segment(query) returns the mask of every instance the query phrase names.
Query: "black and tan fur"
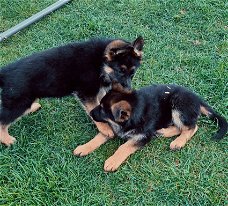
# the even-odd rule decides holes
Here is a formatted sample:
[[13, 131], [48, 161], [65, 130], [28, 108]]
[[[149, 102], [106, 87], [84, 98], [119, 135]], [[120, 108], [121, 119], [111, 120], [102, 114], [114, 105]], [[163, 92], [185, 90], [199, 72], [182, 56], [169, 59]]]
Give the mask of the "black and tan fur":
[[[1, 100], [0, 111], [0, 142], [8, 146], [14, 143], [15, 139], [8, 134], [8, 128], [12, 122], [22, 115], [36, 110], [40, 108], [40, 104], [34, 101], [38, 98], [61, 97], [73, 94], [79, 98], [88, 113], [99, 104], [101, 99], [112, 86], [111, 82], [118, 82], [124, 87], [131, 88], [131, 80], [137, 68], [139, 67], [142, 56], [143, 38], [139, 37], [133, 43], [119, 39], [93, 39], [88, 41], [72, 43], [33, 54], [1, 68], [0, 73]], [[99, 130], [105, 138], [113, 136], [113, 132], [107, 124], [95, 122]], [[123, 71], [123, 67], [128, 69]]]
[[158, 134], [168, 137], [179, 135], [175, 140], [171, 142], [170, 147], [173, 150], [182, 148], [192, 137], [198, 129], [197, 121], [201, 113], [207, 116], [211, 119], [217, 121], [219, 129], [213, 139], [221, 139], [226, 134], [228, 125], [226, 119], [219, 115], [198, 96], [184, 87], [173, 85], [154, 85], [134, 91], [125, 90], [121, 85], [117, 84], [113, 88], [101, 101], [100, 105], [95, 108], [91, 111], [91, 116], [95, 121], [106, 122], [111, 126], [115, 134], [127, 140], [125, 144], [121, 145], [115, 153], [105, 162], [104, 169], [107, 171], [115, 171], [127, 157], [142, 147]]

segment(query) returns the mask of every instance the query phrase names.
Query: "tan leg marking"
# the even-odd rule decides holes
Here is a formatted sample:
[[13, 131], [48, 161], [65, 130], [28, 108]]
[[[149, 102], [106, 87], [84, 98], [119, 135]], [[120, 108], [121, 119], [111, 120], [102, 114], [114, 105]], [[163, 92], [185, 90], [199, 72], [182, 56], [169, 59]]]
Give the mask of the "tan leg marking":
[[89, 154], [94, 151], [94, 150], [98, 148], [103, 144], [108, 141], [108, 138], [101, 133], [98, 133], [94, 138], [85, 144], [84, 145], [80, 145], [74, 150], [73, 154], [77, 156], [81, 156], [79, 157], [85, 156]]
[[173, 150], [180, 149], [185, 146], [186, 143], [191, 139], [198, 129], [198, 127], [196, 124], [195, 128], [191, 129], [184, 128], [181, 132], [181, 135], [177, 137], [174, 141], [172, 141], [170, 145], [170, 149]]
[[24, 115], [34, 112], [41, 108], [41, 105], [39, 103], [35, 102], [34, 102], [29, 109], [27, 109], [24, 113]]
[[157, 130], [157, 133], [161, 134], [163, 136], [169, 138], [167, 137], [172, 137], [180, 134], [182, 132], [175, 126], [171, 126], [167, 128], [164, 128]]
[[0, 142], [6, 145], [7, 146], [11, 146], [9, 145], [15, 144], [13, 143], [17, 140], [15, 138], [9, 135], [8, 130], [9, 125], [0, 125]]
[[[113, 137], [114, 135], [114, 134], [110, 126], [106, 123], [98, 122], [94, 121], [94, 122], [98, 129], [101, 133], [108, 137]], [[84, 104], [85, 108], [87, 113], [89, 114], [91, 110], [95, 108], [95, 107], [99, 104], [91, 102], [88, 102]]]
[[106, 136], [110, 138], [113, 138], [114, 137], [114, 133], [110, 126], [106, 123], [99, 122], [95, 122], [94, 120], [94, 122], [100, 132]]
[[121, 145], [114, 154], [105, 161], [104, 168], [105, 171], [110, 172], [116, 171], [121, 164], [132, 154], [139, 150], [139, 147], [135, 145], [135, 141], [129, 140], [125, 143], [126, 144]]
[[[15, 138], [9, 135], [8, 130], [8, 129], [10, 125], [0, 125], [0, 142], [6, 145], [7, 146], [11, 146], [9, 145], [15, 144], [13, 143], [17, 140]], [[21, 117], [24, 115], [28, 114], [29, 113], [37, 111], [41, 106], [37, 101], [39, 100], [37, 99], [36, 99], [29, 109], [27, 109]], [[18, 117], [17, 120], [21, 118], [19, 117]]]

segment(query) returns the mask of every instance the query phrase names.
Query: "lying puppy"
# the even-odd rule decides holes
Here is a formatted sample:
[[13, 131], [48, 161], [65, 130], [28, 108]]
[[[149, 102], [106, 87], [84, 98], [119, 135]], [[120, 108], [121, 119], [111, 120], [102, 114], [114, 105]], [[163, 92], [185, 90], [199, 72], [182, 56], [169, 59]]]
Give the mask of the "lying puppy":
[[100, 105], [93, 109], [90, 114], [95, 121], [104, 122], [109, 123], [116, 135], [128, 141], [125, 144], [121, 145], [115, 153], [110, 158], [106, 160], [104, 167], [105, 171], [115, 171], [127, 157], [142, 147], [152, 139], [158, 133], [166, 137], [170, 137], [175, 135], [179, 135], [175, 140], [171, 142], [170, 147], [173, 150], [182, 148], [190, 140], [199, 127], [196, 124], [201, 113], [213, 120], [217, 120], [219, 129], [214, 138], [217, 139], [221, 139], [226, 134], [228, 125], [226, 120], [218, 114], [209, 106], [195, 94], [183, 87], [175, 85], [154, 85], [135, 91], [129, 91], [117, 85], [102, 99]]
[[[120, 39], [96, 39], [78, 43], [71, 43], [67, 45], [54, 48], [23, 58], [15, 62], [3, 67], [0, 71], [1, 102], [0, 119], [0, 142], [8, 146], [14, 143], [15, 138], [8, 134], [8, 128], [12, 122], [24, 114], [35, 111], [40, 108], [40, 104], [34, 101], [39, 98], [52, 97], [62, 97], [74, 93], [78, 96], [88, 113], [97, 105], [101, 99], [111, 87], [111, 82], [114, 81], [118, 82], [124, 87], [130, 88], [132, 79], [137, 68], [140, 64], [142, 56], [143, 38], [141, 36], [131, 43]], [[113, 136], [113, 132], [107, 124], [99, 123], [95, 123], [100, 131], [99, 138], [103, 139], [109, 136]]]

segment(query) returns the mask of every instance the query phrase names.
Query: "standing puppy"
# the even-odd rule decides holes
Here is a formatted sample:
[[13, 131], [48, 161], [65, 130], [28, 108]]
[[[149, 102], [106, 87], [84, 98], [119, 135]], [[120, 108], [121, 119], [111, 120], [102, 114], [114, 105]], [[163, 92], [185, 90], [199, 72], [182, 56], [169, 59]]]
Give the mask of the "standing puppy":
[[[140, 63], [142, 57], [143, 39], [140, 37], [131, 43], [124, 40], [118, 39], [113, 40], [107, 39], [99, 39], [78, 43], [73, 43], [44, 51], [21, 59], [15, 62], [3, 67], [0, 71], [1, 103], [0, 108], [0, 142], [8, 146], [14, 143], [15, 139], [8, 134], [8, 128], [13, 121], [24, 114], [37, 110], [41, 106], [34, 101], [39, 98], [54, 97], [62, 97], [74, 93], [78, 96], [88, 113], [96, 106], [98, 105], [100, 100], [111, 87], [111, 82], [118, 82], [124, 87], [130, 88], [131, 84], [131, 80], [136, 70]], [[98, 135], [102, 140], [108, 136], [113, 136], [113, 132], [106, 124], [100, 123], [96, 123], [98, 129], [101, 133]]]
[[105, 162], [104, 169], [107, 171], [115, 171], [127, 157], [142, 147], [152, 139], [158, 132], [167, 138], [176, 135], [180, 135], [169, 145], [172, 150], [183, 148], [182, 147], [190, 140], [197, 130], [198, 128], [196, 124], [201, 113], [213, 120], [217, 120], [219, 128], [218, 133], [213, 137], [216, 139], [221, 139], [226, 134], [228, 125], [226, 120], [218, 114], [195, 94], [183, 87], [175, 85], [154, 85], [135, 91], [130, 91], [123, 89], [121, 85], [116, 85], [101, 101], [100, 105], [95, 108], [90, 114], [95, 121], [106, 122], [111, 126], [115, 134], [128, 141], [119, 147], [117, 151]]

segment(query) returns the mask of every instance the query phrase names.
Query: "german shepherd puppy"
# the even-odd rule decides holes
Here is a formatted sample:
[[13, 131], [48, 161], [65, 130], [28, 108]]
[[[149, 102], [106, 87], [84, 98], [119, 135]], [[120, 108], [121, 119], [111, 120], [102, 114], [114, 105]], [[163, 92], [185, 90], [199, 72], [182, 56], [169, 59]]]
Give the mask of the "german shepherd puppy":
[[101, 100], [100, 105], [93, 109], [90, 114], [95, 121], [102, 122], [107, 122], [112, 128], [115, 134], [128, 141], [119, 147], [117, 151], [111, 157], [106, 160], [104, 167], [105, 171], [115, 171], [127, 157], [142, 147], [158, 134], [168, 137], [179, 135], [175, 140], [171, 142], [170, 147], [173, 150], [182, 148], [192, 137], [196, 132], [198, 128], [196, 123], [201, 113], [213, 120], [217, 120], [219, 129], [213, 138], [220, 139], [226, 134], [228, 126], [226, 119], [219, 115], [198, 96], [184, 87], [173, 85], [154, 85], [134, 91], [130, 91], [123, 88], [118, 84], [105, 96]]
[[[0, 71], [1, 102], [0, 117], [0, 142], [8, 146], [14, 143], [15, 138], [8, 134], [8, 128], [12, 122], [22, 115], [35, 111], [42, 106], [35, 101], [39, 98], [56, 97], [62, 97], [73, 94], [78, 96], [88, 113], [97, 105], [101, 99], [112, 86], [113, 81], [118, 82], [124, 87], [131, 88], [131, 80], [140, 64], [142, 56], [143, 43], [143, 38], [140, 37], [131, 43], [127, 41], [119, 39], [95, 39], [83, 42], [72, 43], [37, 53], [36, 53], [3, 67]], [[100, 123], [96, 123], [98, 129], [101, 133], [102, 138], [113, 135], [112, 131], [107, 124]]]

